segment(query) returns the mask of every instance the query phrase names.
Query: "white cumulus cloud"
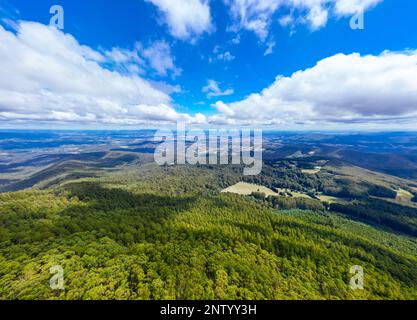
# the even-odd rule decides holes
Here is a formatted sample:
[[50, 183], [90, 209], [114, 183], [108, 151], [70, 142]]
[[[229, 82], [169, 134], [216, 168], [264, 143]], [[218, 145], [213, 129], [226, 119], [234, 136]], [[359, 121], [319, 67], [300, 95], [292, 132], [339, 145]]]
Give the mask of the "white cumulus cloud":
[[160, 76], [164, 77], [170, 74], [174, 78], [180, 75], [182, 71], [181, 69], [175, 66], [175, 60], [172, 54], [170, 44], [165, 41], [156, 41], [146, 46], [137, 41], [132, 49], [120, 48], [113, 48], [110, 50], [105, 51], [105, 56], [112, 62], [113, 62], [119, 71], [129, 73], [138, 73], [142, 74], [150, 71], [155, 73]]
[[[243, 29], [254, 32], [262, 41], [266, 40], [268, 36], [270, 27], [276, 15], [281, 25], [286, 25], [297, 22], [300, 23], [307, 23], [313, 30], [325, 26], [330, 16], [333, 15], [339, 17], [348, 16], [371, 9], [384, 0], [224, 0], [229, 9], [231, 15], [233, 19], [233, 24], [231, 30]], [[282, 10], [282, 14], [280, 14], [279, 10]], [[290, 11], [291, 15], [286, 14]]]
[[234, 90], [229, 88], [229, 89], [224, 90], [220, 89], [219, 84], [214, 80], [208, 80], [207, 85], [202, 88], [203, 93], [207, 93], [207, 96], [211, 98], [212, 97], [224, 96], [231, 95], [234, 93]]
[[209, 4], [207, 0], [145, 0], [156, 6], [162, 14], [165, 22], [168, 26], [171, 34], [175, 37], [184, 40], [192, 39], [202, 34], [211, 30], [212, 26], [210, 8]]
[[171, 49], [168, 43], [164, 41], [158, 41], [153, 43], [150, 47], [143, 49], [143, 56], [146, 58], [150, 65], [159, 75], [163, 76], [167, 75], [167, 71], [171, 71], [174, 77], [180, 75], [182, 71], [174, 65], [174, 60], [171, 53]]
[[246, 99], [228, 104], [217, 102], [216, 106], [219, 113], [209, 119], [212, 122], [236, 123], [271, 124], [286, 126], [303, 123], [308, 124], [333, 123], [368, 123], [377, 122], [396, 123], [396, 121], [417, 121], [417, 51], [399, 52], [390, 52], [386, 51], [379, 55], [338, 54], [319, 61], [314, 67], [296, 72], [288, 77], [278, 76], [274, 83], [260, 92], [249, 95]]
[[[133, 124], [181, 120], [191, 122], [197, 117], [177, 112], [171, 104], [171, 96], [148, 81], [134, 74], [127, 75], [104, 67], [108, 61], [108, 56], [81, 44], [72, 36], [51, 27], [31, 22], [20, 22], [16, 31], [8, 31], [0, 25], [0, 121], [14, 122], [35, 121], [58, 121], [109, 124]], [[110, 49], [113, 59], [122, 62], [126, 59], [130, 60], [140, 59]], [[153, 66], [161, 71], [172, 68], [170, 61], [164, 61], [161, 66]], [[202, 120], [200, 114], [197, 119]]]

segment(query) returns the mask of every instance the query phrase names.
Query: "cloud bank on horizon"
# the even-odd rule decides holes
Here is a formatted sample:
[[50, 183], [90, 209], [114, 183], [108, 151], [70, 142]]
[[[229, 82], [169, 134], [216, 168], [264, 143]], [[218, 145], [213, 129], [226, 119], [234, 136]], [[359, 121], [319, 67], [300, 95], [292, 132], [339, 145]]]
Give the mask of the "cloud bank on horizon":
[[[240, 99], [233, 98], [236, 92], [230, 83], [213, 79], [212, 75], [200, 74], [203, 84], [199, 90], [212, 106], [193, 113], [175, 101], [174, 95], [194, 95], [182, 86], [180, 79], [186, 71], [179, 65], [172, 49], [173, 44], [166, 39], [145, 43], [137, 39], [131, 47], [95, 48], [82, 44], [72, 35], [37, 22], [4, 20], [0, 28], [0, 124], [14, 125], [25, 124], [60, 124], [130, 126], [158, 126], [183, 121], [189, 124], [204, 126], [243, 125], [270, 126], [279, 128], [332, 126], [341, 127], [356, 124], [400, 124], [417, 122], [417, 50], [385, 51], [379, 54], [338, 53], [319, 60], [309, 67], [295, 70], [288, 76], [277, 74], [274, 82]], [[267, 51], [259, 59], [267, 59], [276, 45], [271, 35], [274, 21], [284, 27], [305, 24], [312, 31], [325, 27], [329, 19], [345, 17], [374, 8], [384, 0], [223, 0], [229, 18], [226, 31], [235, 35], [229, 43], [239, 47], [241, 32], [253, 33], [261, 45], [267, 43]], [[199, 39], [218, 32], [212, 2], [205, 0], [146, 0], [147, 4], [154, 7], [157, 22], [165, 27], [172, 38], [192, 46], [198, 46]], [[215, 45], [208, 63], [232, 63], [236, 58], [220, 45]]]
[[284, 125], [288, 123], [302, 123], [309, 124], [323, 122], [346, 124], [353, 123], [398, 120], [404, 120], [417, 119], [417, 51], [397, 52], [386, 51], [377, 56], [362, 56], [356, 53], [348, 55], [340, 54], [321, 60], [312, 68], [295, 72], [291, 77], [278, 76], [273, 84], [258, 93], [252, 94], [244, 100], [228, 104], [218, 101], [215, 106], [220, 113], [210, 118], [211, 122], [222, 124], [259, 124]]
[[[102, 53], [79, 44], [75, 38], [52, 27], [30, 22], [20, 22], [16, 35], [0, 26], [0, 67], [2, 71], [0, 77], [0, 118], [19, 122], [26, 121], [54, 121], [124, 125], [133, 125], [157, 122], [185, 121], [189, 122], [200, 121], [204, 116], [198, 114], [193, 117], [187, 114], [177, 112], [171, 105], [172, 99], [168, 94], [140, 76], [107, 69], [102, 65], [110, 63], [117, 69], [119, 64], [138, 60], [137, 64], [130, 62], [130, 68], [141, 64], [141, 58], [135, 53], [121, 51], [117, 49]], [[154, 53], [150, 56], [159, 59], [154, 63], [151, 57], [150, 64], [156, 71], [161, 73], [172, 68], [170, 59], [161, 57], [167, 54], [166, 49], [159, 43], [143, 51], [146, 58], [149, 49]]]

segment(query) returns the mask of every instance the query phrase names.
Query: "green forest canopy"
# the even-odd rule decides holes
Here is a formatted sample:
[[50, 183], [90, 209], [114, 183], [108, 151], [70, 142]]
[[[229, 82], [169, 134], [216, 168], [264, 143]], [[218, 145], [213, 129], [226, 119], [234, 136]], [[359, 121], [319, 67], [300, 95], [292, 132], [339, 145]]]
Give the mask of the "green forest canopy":
[[[142, 173], [141, 178], [134, 183], [131, 176], [114, 174], [106, 178], [73, 183], [53, 190], [39, 191], [23, 191], [0, 195], [0, 298], [5, 299], [411, 299], [417, 298], [417, 252], [415, 238], [400, 235], [363, 224], [326, 211], [284, 210], [272, 209], [268, 203], [249, 197], [214, 193], [215, 177], [208, 174], [203, 178], [193, 176], [193, 171]], [[362, 265], [365, 271], [365, 290], [352, 290], [349, 286], [351, 265]], [[65, 290], [51, 290], [49, 267], [60, 264], [64, 270]]]

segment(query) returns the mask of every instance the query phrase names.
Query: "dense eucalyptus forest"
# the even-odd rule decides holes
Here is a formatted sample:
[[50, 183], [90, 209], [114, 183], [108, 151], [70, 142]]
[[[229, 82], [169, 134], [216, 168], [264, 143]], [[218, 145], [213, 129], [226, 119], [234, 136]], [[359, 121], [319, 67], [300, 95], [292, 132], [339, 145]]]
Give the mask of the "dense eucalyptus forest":
[[[45, 190], [28, 190], [0, 194], [0, 299], [417, 299], [417, 248], [412, 226], [404, 232], [350, 217], [353, 209], [348, 206], [342, 210], [316, 200], [305, 200], [281, 197], [267, 198], [220, 193], [221, 188], [240, 179], [232, 169], [222, 169], [218, 172], [210, 168], [188, 167], [159, 167], [145, 165], [139, 169], [132, 168], [94, 178], [76, 180]], [[364, 290], [352, 290], [349, 283], [351, 277], [350, 268], [355, 265], [361, 265], [365, 271]], [[64, 290], [51, 290], [50, 285], [50, 267], [60, 265], [64, 272]], [[399, 222], [416, 218], [411, 213], [406, 212]]]

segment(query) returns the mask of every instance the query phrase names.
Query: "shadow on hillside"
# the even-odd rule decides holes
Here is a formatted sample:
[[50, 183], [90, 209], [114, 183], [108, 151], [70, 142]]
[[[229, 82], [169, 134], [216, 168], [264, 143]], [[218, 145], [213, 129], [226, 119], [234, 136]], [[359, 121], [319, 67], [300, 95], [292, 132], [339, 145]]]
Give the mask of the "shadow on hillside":
[[162, 196], [151, 194], [135, 194], [122, 189], [114, 189], [106, 188], [95, 182], [85, 182], [81, 183], [75, 183], [65, 186], [65, 190], [69, 193], [69, 197], [77, 197], [82, 203], [71, 205], [60, 213], [61, 218], [57, 222], [56, 227], [61, 237], [79, 233], [89, 232], [96, 237], [107, 237], [125, 243], [148, 241], [152, 242], [161, 240], [171, 228], [171, 223], [177, 215], [190, 209], [196, 201], [196, 197], [182, 197]]
[[193, 196], [177, 196], [177, 197], [165, 195], [145, 194], [137, 194], [118, 188], [109, 188], [103, 187], [99, 182], [77, 182], [65, 186], [64, 189], [69, 192], [70, 197], [76, 197], [81, 201], [89, 204], [89, 207], [99, 210], [132, 209], [144, 207], [161, 207], [178, 212], [188, 210], [195, 201], [197, 197]]

